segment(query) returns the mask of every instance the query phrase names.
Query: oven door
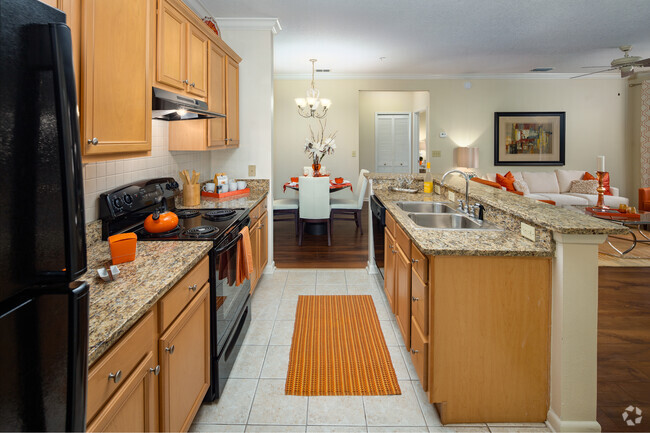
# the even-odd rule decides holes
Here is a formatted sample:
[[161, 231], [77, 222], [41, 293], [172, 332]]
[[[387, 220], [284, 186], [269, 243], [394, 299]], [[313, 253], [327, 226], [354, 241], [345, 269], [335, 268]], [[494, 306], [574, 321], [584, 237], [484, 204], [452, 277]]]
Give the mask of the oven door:
[[211, 289], [213, 293], [212, 301], [215, 311], [212, 332], [215, 337], [216, 345], [215, 357], [221, 352], [236, 319], [243, 308], [250, 293], [250, 280], [246, 279], [240, 284], [236, 285], [237, 261], [237, 244], [242, 235], [237, 232], [224, 241], [210, 252], [212, 256], [212, 268]]

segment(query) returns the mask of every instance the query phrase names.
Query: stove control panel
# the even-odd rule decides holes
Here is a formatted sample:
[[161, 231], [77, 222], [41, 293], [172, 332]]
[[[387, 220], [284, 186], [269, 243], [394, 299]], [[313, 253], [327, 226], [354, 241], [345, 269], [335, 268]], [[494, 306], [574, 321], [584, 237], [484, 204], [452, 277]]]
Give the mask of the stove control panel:
[[123, 186], [107, 192], [100, 195], [100, 217], [102, 220], [118, 218], [144, 209], [150, 207], [155, 207], [165, 199], [173, 199], [175, 191], [178, 191], [178, 183], [172, 178], [161, 178], [147, 181], [143, 181]]

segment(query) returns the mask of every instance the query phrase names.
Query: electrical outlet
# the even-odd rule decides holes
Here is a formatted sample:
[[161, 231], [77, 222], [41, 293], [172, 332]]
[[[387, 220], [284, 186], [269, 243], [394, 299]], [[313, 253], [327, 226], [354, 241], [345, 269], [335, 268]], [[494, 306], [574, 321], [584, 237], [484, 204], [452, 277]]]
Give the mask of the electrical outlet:
[[441, 151], [439, 150], [433, 150], [431, 151], [431, 155], [433, 158], [437, 157], [441, 157]]
[[447, 133], [443, 131], [444, 132], [440, 132], [439, 135], [440, 138], [445, 138], [447, 137]]
[[248, 168], [248, 176], [250, 177], [252, 177], [256, 176], [256, 165], [249, 165]]
[[448, 199], [453, 202], [455, 202], [455, 193], [452, 191], [448, 191]]
[[521, 225], [521, 235], [526, 238], [534, 242], [535, 242], [535, 238], [536, 236], [535, 232], [535, 228], [532, 226], [522, 222]]
[[440, 195], [441, 191], [441, 189], [439, 185], [435, 184], [434, 186], [434, 190], [436, 194]]
[[352, 152], [352, 157], [356, 157], [356, 152], [354, 149]]

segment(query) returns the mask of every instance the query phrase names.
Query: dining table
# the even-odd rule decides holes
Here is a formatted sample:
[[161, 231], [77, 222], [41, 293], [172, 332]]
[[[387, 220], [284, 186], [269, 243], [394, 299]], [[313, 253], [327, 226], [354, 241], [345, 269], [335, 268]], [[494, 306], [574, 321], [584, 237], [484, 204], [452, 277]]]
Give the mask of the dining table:
[[[322, 235], [327, 232], [326, 223], [308, 223], [305, 229], [305, 233], [316, 235]], [[336, 192], [348, 188], [353, 191], [352, 183], [348, 180], [343, 179], [343, 182], [336, 182], [335, 178], [330, 180], [330, 193]], [[299, 182], [289, 181], [291, 182], [286, 182], [283, 186], [283, 192], [286, 192], [287, 188], [299, 191]]]
[[[347, 180], [343, 180], [341, 183], [337, 183], [333, 178], [330, 182], [330, 193], [342, 190], [349, 187], [351, 191], [353, 191], [351, 182]], [[283, 186], [283, 191], [285, 193], [287, 188], [292, 189], [298, 191], [299, 189], [299, 182], [295, 182], [289, 181], [291, 182], [286, 182]]]

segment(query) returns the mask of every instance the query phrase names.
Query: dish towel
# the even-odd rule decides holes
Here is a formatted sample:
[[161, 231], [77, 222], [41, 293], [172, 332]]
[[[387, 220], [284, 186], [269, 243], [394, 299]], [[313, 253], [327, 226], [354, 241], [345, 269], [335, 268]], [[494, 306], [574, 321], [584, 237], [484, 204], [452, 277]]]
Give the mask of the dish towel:
[[250, 239], [250, 235], [248, 227], [244, 227], [240, 232], [242, 236], [237, 245], [237, 261], [236, 284], [238, 286], [243, 283], [243, 281], [250, 277], [250, 276], [253, 271], [253, 264], [252, 249]]

